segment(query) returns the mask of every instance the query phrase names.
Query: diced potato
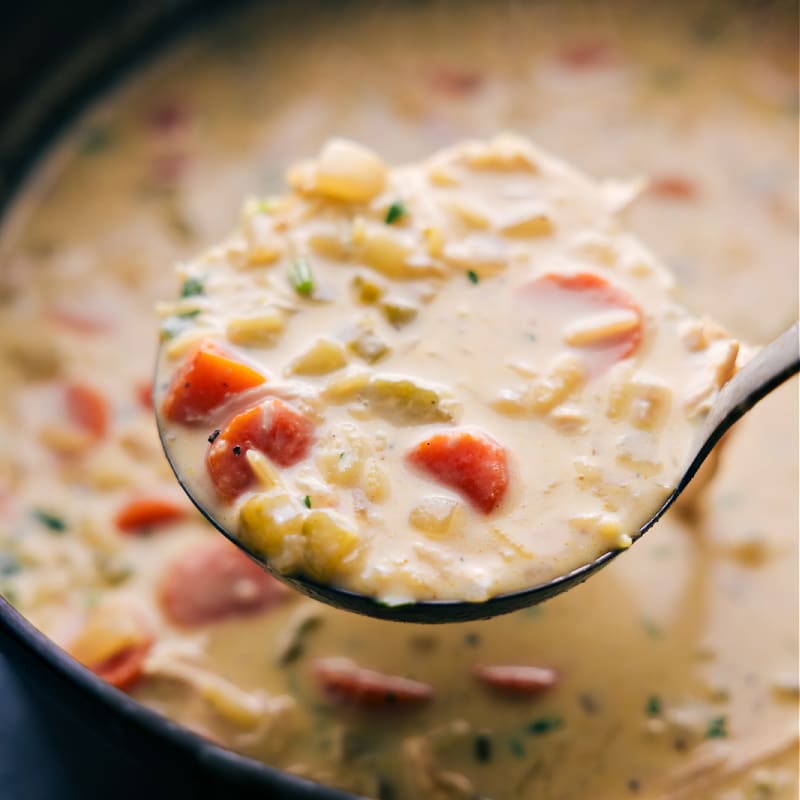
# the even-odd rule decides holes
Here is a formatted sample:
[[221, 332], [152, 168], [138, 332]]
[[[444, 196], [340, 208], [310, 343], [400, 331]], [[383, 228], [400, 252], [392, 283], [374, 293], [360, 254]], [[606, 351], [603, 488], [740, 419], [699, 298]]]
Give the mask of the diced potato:
[[480, 207], [475, 203], [462, 198], [457, 198], [450, 202], [448, 206], [450, 210], [462, 223], [471, 228], [480, 229], [486, 229], [490, 227], [489, 213], [487, 209]]
[[288, 368], [289, 373], [307, 376], [317, 376], [331, 373], [344, 367], [347, 363], [347, 357], [344, 347], [336, 341], [326, 338], [318, 338], [309, 349], [292, 361]]
[[372, 278], [358, 273], [351, 281], [351, 288], [356, 301], [362, 304], [369, 305], [377, 303], [385, 293], [385, 286]]
[[243, 231], [247, 245], [246, 258], [248, 265], [255, 266], [262, 266], [274, 263], [282, 255], [283, 247], [281, 240], [276, 234], [273, 227], [273, 222], [271, 218], [261, 214], [247, 216], [243, 227]]
[[538, 172], [534, 151], [530, 144], [520, 137], [510, 134], [501, 134], [488, 142], [470, 142], [468, 146], [464, 148], [464, 160], [469, 167], [476, 170], [489, 170], [530, 173]]
[[241, 507], [240, 514], [239, 538], [246, 547], [263, 556], [282, 571], [289, 571], [300, 567], [299, 547], [302, 543], [298, 538], [302, 532], [305, 515], [305, 509], [298, 500], [281, 489], [251, 496]]
[[388, 297], [379, 305], [387, 321], [394, 327], [398, 329], [403, 327], [413, 321], [416, 317], [418, 313], [418, 309], [416, 305], [402, 298], [396, 297]]
[[403, 237], [395, 231], [392, 232], [372, 229], [367, 229], [363, 240], [360, 245], [360, 257], [369, 266], [388, 277], [395, 279], [402, 279], [414, 276], [415, 272], [408, 263], [412, 250], [410, 244], [405, 242]]
[[336, 230], [333, 229], [329, 230], [316, 230], [310, 234], [307, 241], [310, 248], [319, 256], [333, 260], [340, 261], [349, 257], [351, 249], [349, 239]]
[[469, 235], [460, 240], [448, 242], [444, 247], [442, 255], [450, 265], [464, 270], [472, 270], [482, 277], [488, 277], [499, 273], [507, 267], [510, 257], [508, 246], [504, 240], [496, 236], [489, 234], [478, 233]]
[[655, 382], [635, 381], [631, 385], [633, 390], [629, 408], [629, 418], [633, 425], [644, 430], [653, 430], [664, 424], [669, 413], [672, 396], [670, 389], [664, 385]]
[[736, 369], [736, 361], [739, 350], [739, 342], [723, 339], [711, 342], [698, 356], [699, 361], [695, 367], [695, 373], [686, 392], [685, 408], [690, 418], [696, 418], [708, 412], [714, 400], [717, 391], [732, 377]]
[[458, 185], [459, 181], [452, 168], [442, 162], [433, 162], [428, 169], [428, 178], [433, 185], [441, 187], [450, 187]]
[[130, 613], [131, 609], [122, 604], [108, 603], [92, 609], [83, 627], [78, 635], [70, 644], [68, 649], [71, 655], [82, 664], [90, 666], [104, 662], [109, 658], [131, 647], [141, 645], [146, 637], [140, 620]]
[[428, 254], [434, 258], [441, 258], [444, 246], [444, 237], [440, 228], [436, 227], [426, 227], [423, 231], [423, 236], [427, 249]]
[[168, 359], [173, 360], [177, 360], [182, 358], [188, 354], [199, 342], [208, 337], [209, 333], [208, 328], [198, 327], [189, 327], [164, 344], [164, 352]]
[[417, 505], [413, 507], [409, 515], [409, 521], [412, 526], [429, 536], [440, 537], [456, 534], [462, 530], [465, 523], [465, 517], [463, 504], [454, 499], [442, 496], [426, 496]]
[[312, 510], [308, 515], [303, 526], [303, 535], [306, 541], [305, 556], [310, 573], [316, 580], [327, 580], [341, 570], [346, 560], [351, 557], [360, 543], [360, 536], [347, 519], [342, 515], [330, 510]]
[[324, 399], [329, 402], [337, 404], [349, 402], [357, 398], [359, 394], [367, 387], [370, 377], [370, 373], [365, 370], [353, 370], [332, 379], [328, 382], [323, 390]]
[[342, 423], [329, 433], [319, 445], [316, 463], [325, 480], [338, 486], [354, 487], [359, 485], [365, 460], [370, 453], [370, 448], [364, 436], [356, 426], [350, 423]]
[[434, 422], [453, 422], [458, 414], [458, 405], [439, 390], [425, 386], [409, 378], [382, 375], [373, 377], [363, 393], [370, 412], [398, 425], [428, 424]]
[[549, 414], [549, 419], [556, 428], [563, 433], [568, 435], [580, 433], [586, 430], [588, 423], [588, 419], [586, 415], [580, 408], [570, 405], [562, 405], [553, 409]]
[[284, 331], [287, 319], [287, 315], [284, 310], [273, 306], [266, 308], [257, 314], [239, 317], [231, 320], [226, 327], [226, 335], [231, 342], [242, 346], [268, 346], [273, 345]]
[[349, 347], [354, 353], [365, 361], [370, 364], [374, 363], [378, 361], [389, 354], [390, 350], [389, 346], [371, 330], [362, 330], [356, 337], [349, 342]]
[[534, 384], [531, 399], [533, 408], [540, 413], [547, 412], [565, 400], [582, 385], [585, 378], [584, 369], [580, 361], [575, 355], [565, 354], [556, 359], [546, 375]]
[[95, 438], [89, 433], [71, 426], [49, 423], [42, 426], [39, 430], [39, 438], [42, 444], [56, 454], [69, 456], [84, 453], [95, 445]]
[[638, 315], [635, 311], [627, 309], [615, 309], [598, 313], [578, 320], [567, 326], [564, 332], [564, 341], [568, 344], [574, 346], [588, 346], [600, 344], [611, 339], [628, 333], [640, 325], [640, 320]]
[[368, 458], [364, 465], [361, 482], [364, 493], [369, 501], [373, 503], [381, 503], [385, 501], [389, 494], [389, 481], [385, 471], [376, 458]]
[[552, 220], [538, 204], [523, 204], [504, 215], [502, 219], [498, 220], [498, 229], [507, 236], [522, 237], [532, 237], [545, 236], [551, 234], [554, 228]]
[[624, 527], [619, 516], [612, 513], [600, 513], [598, 514], [590, 514], [576, 515], [569, 520], [570, 527], [574, 530], [589, 533], [596, 533], [608, 542], [610, 546], [626, 549], [633, 543], [630, 535], [624, 531]]
[[366, 202], [381, 192], [385, 186], [387, 169], [381, 159], [373, 152], [362, 145], [346, 139], [335, 138], [328, 141], [321, 152], [315, 166], [314, 186], [316, 193], [332, 199], [354, 202]]
[[616, 459], [618, 463], [628, 469], [646, 477], [650, 477], [659, 473], [663, 467], [658, 458], [657, 444], [652, 434], [642, 431], [633, 431], [620, 437], [616, 446]]

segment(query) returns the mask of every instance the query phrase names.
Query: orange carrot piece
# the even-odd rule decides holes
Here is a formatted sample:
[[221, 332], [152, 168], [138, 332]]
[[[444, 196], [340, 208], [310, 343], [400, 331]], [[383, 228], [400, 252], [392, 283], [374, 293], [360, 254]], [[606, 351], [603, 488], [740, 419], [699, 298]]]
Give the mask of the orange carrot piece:
[[82, 430], [98, 439], [104, 437], [108, 430], [110, 414], [108, 403], [104, 396], [91, 387], [78, 383], [71, 383], [66, 386], [64, 402], [69, 419]]
[[121, 531], [128, 533], [141, 533], [153, 528], [177, 522], [186, 518], [188, 512], [185, 506], [168, 499], [155, 497], [140, 497], [131, 500], [121, 507], [114, 518], [115, 525]]
[[495, 510], [503, 500], [509, 484], [509, 474], [506, 449], [486, 434], [466, 431], [453, 431], [436, 435], [419, 443], [407, 456], [410, 463], [461, 494], [474, 506], [484, 514], [488, 514]]
[[141, 676], [144, 661], [153, 643], [152, 637], [148, 637], [139, 644], [127, 647], [99, 663], [92, 665], [87, 665], [89, 669], [109, 684], [119, 689], [127, 689], [137, 681]]
[[163, 405], [163, 413], [170, 421], [187, 424], [203, 422], [210, 412], [234, 395], [263, 384], [266, 380], [265, 376], [246, 364], [238, 360], [211, 342], [205, 340], [195, 350], [189, 359], [174, 375]]
[[608, 339], [599, 344], [585, 346], [585, 350], [604, 350], [610, 353], [614, 361], [621, 360], [633, 354], [641, 343], [643, 332], [644, 316], [640, 307], [626, 291], [613, 285], [602, 276], [592, 273], [563, 274], [547, 273], [523, 287], [523, 294], [529, 298], [534, 298], [553, 307], [567, 307], [578, 300], [583, 305], [597, 310], [620, 309], [632, 310], [637, 316], [639, 324], [631, 330]]
[[143, 381], [135, 386], [135, 394], [137, 401], [142, 408], [147, 411], [153, 411], [153, 406], [152, 396], [153, 392], [153, 385], [151, 381]]
[[661, 199], [676, 201], [690, 201], [695, 199], [698, 193], [696, 184], [688, 178], [678, 175], [661, 175], [651, 179], [647, 188], [648, 194]]
[[206, 463], [211, 478], [221, 497], [232, 500], [251, 486], [255, 478], [244, 454], [249, 450], [257, 449], [278, 465], [284, 467], [290, 466], [304, 459], [313, 440], [314, 426], [309, 419], [285, 403], [275, 398], [269, 398], [263, 402], [235, 416], [213, 441], [208, 449]]

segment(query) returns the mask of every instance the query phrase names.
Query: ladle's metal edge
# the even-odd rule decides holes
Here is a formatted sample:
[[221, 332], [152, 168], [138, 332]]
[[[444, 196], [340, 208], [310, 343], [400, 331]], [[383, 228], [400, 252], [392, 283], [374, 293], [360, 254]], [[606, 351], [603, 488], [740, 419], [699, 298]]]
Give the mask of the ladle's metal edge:
[[[168, 463], [181, 487], [203, 516], [222, 534], [278, 579], [307, 596], [337, 608], [376, 618], [400, 622], [427, 624], [440, 624], [483, 620], [509, 613], [540, 603], [582, 583], [610, 562], [624, 550], [609, 551], [591, 562], [551, 581], [517, 592], [498, 595], [481, 602], [438, 600], [422, 601], [401, 605], [390, 605], [373, 598], [344, 589], [322, 584], [301, 576], [287, 576], [272, 570], [270, 565], [229, 533], [194, 496], [176, 468], [165, 442], [161, 419], [156, 405], [156, 419], [159, 434]], [[797, 322], [758, 353], [723, 388], [698, 436], [701, 445], [685, 471], [681, 480], [656, 513], [637, 532], [634, 542], [656, 524], [684, 490], [707, 457], [728, 429], [750, 409], [774, 389], [800, 370], [800, 329]]]

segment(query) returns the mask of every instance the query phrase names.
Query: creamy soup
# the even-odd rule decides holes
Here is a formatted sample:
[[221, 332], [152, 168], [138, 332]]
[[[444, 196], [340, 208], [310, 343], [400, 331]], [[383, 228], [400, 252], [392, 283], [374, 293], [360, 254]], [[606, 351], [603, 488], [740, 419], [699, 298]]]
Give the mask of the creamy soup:
[[[599, 179], [641, 179], [643, 190], [629, 210], [629, 228], [675, 273], [683, 302], [755, 346], [770, 340], [795, 318], [797, 290], [797, 57], [795, 12], [735, 11], [727, 5], [600, 5], [475, 3], [306, 5], [256, 10], [187, 39], [86, 112], [41, 163], [5, 219], [1, 240], [0, 587], [6, 600], [88, 667], [144, 704], [229, 748], [309, 778], [383, 800], [427, 798], [688, 798], [730, 800], [797, 797], [797, 388], [794, 380], [759, 406], [729, 435], [716, 476], [689, 517], [672, 513], [601, 574], [541, 607], [490, 621], [432, 628], [387, 623], [338, 612], [291, 593], [213, 532], [185, 500], [161, 454], [149, 394], [156, 349], [156, 303], [182, 291], [171, 265], [221, 241], [236, 225], [242, 197], [281, 194], [285, 166], [319, 150], [332, 135], [358, 140], [394, 164], [411, 163], [460, 140], [514, 129]], [[463, 276], [462, 291], [486, 292], [494, 279]]]
[[420, 164], [390, 170], [376, 154], [347, 139], [327, 142], [318, 158], [290, 169], [291, 195], [248, 203], [240, 232], [181, 268], [182, 298], [164, 306], [162, 373], [172, 377], [158, 391], [164, 437], [180, 476], [216, 519], [279, 572], [306, 574], [393, 603], [419, 599], [483, 599], [558, 578], [611, 549], [629, 547], [637, 530], [658, 508], [684, 468], [696, 429], [735, 367], [740, 346], [713, 323], [693, 318], [675, 300], [671, 276], [621, 225], [617, 209], [637, 191], [634, 186], [594, 183], [516, 135], [454, 145]]

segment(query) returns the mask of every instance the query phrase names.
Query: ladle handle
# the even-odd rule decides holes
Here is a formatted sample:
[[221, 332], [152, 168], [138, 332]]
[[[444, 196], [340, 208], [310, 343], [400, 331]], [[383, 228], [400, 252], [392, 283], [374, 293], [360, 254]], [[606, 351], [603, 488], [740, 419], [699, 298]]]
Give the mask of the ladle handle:
[[697, 448], [676, 492], [677, 495], [693, 476], [706, 457], [726, 431], [751, 408], [774, 389], [800, 370], [800, 323], [795, 322], [791, 327], [765, 347], [740, 370], [722, 389], [707, 418], [698, 433], [696, 443]]

